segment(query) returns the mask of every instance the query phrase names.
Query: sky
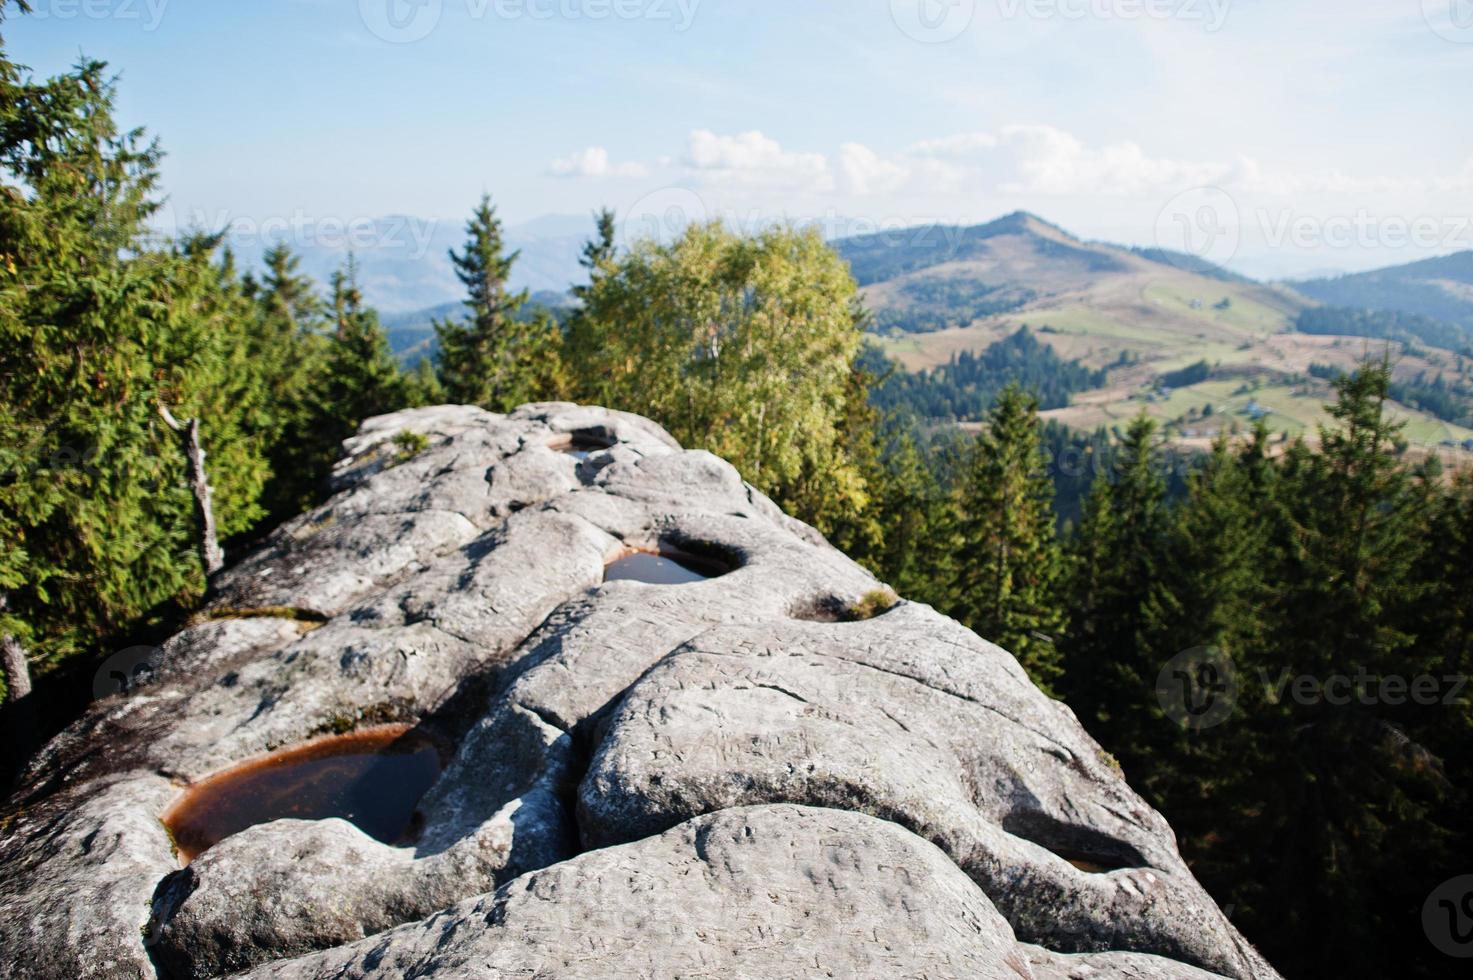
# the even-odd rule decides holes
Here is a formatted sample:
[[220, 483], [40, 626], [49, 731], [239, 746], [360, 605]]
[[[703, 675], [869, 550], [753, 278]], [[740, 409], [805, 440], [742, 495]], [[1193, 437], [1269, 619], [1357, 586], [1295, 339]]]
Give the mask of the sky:
[[34, 14], [8, 19], [1, 30], [11, 57], [44, 75], [63, 70], [81, 54], [106, 60], [120, 73], [120, 116], [158, 136], [164, 148], [165, 224], [302, 235], [385, 235], [383, 216], [411, 216], [395, 235], [462, 220], [484, 190], [509, 225], [562, 230], [604, 204], [619, 211], [626, 235], [666, 231], [687, 220], [720, 216], [744, 228], [779, 220], [818, 221], [832, 236], [930, 223], [973, 223], [1027, 209], [1085, 238], [1185, 249], [1261, 278], [1364, 269], [1473, 248], [1473, 0], [315, 0], [33, 0]]

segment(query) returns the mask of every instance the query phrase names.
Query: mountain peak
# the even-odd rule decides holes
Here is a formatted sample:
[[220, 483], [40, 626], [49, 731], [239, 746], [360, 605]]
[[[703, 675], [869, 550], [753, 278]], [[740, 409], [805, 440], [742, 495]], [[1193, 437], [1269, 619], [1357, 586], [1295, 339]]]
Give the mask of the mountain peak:
[[1071, 242], [1079, 242], [1078, 238], [1060, 227], [1029, 211], [1019, 210], [1005, 215], [983, 226], [994, 234], [1025, 234], [1057, 240], [1065, 240]]

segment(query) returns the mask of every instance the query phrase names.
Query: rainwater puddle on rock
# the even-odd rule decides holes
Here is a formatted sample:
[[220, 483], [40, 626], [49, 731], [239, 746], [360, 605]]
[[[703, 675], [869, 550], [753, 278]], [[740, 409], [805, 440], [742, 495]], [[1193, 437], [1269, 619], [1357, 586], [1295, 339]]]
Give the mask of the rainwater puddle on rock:
[[672, 550], [663, 550], [659, 553], [635, 552], [617, 559], [606, 567], [605, 581], [633, 581], [656, 585], [680, 585], [703, 581], [726, 574], [731, 569], [719, 561]]
[[162, 819], [174, 838], [181, 861], [188, 863], [214, 844], [251, 826], [279, 819], [315, 820], [336, 817], [346, 819], [380, 842], [395, 843], [408, 831], [416, 805], [440, 773], [440, 754], [434, 742], [400, 724], [320, 739], [236, 766], [199, 782]]

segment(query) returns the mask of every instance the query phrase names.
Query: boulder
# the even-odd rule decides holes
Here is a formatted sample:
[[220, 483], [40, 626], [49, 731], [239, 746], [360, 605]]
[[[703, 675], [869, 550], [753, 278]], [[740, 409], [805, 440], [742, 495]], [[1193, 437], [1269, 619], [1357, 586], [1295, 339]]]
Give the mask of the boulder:
[[[1130, 787], [1066, 708], [1037, 691], [1011, 656], [925, 606], [904, 602], [868, 621], [846, 622], [884, 593], [882, 584], [705, 452], [685, 451], [647, 419], [596, 408], [544, 403], [501, 416], [462, 406], [419, 409], [371, 420], [346, 445], [329, 502], [287, 524], [215, 579], [208, 606], [156, 652], [128, 691], [105, 698], [36, 756], [0, 815], [0, 976], [141, 977], [640, 976], [1276, 977], [1226, 920], [1180, 860], [1170, 827]], [[381, 843], [345, 820], [275, 820], [229, 836], [183, 867], [160, 818], [196, 782], [239, 763], [331, 733], [380, 722], [405, 722], [452, 748], [405, 841]], [[721, 576], [675, 587], [603, 579], [606, 564], [634, 549], [679, 549], [729, 569]], [[562, 451], [574, 442], [601, 447], [585, 457]]]

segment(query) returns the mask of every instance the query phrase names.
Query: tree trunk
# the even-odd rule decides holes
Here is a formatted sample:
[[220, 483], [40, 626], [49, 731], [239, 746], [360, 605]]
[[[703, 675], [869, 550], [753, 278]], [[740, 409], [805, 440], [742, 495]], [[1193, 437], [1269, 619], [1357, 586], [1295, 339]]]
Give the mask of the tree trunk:
[[[28, 659], [24, 648], [16, 636], [6, 633], [0, 635], [0, 666], [7, 688], [6, 700], [0, 713], [0, 736], [6, 747], [6, 752], [0, 758], [0, 788], [8, 783], [21, 769], [37, 744], [39, 731], [36, 698], [33, 694]], [[0, 614], [8, 609], [8, 595], [0, 591]]]
[[[6, 684], [8, 702], [15, 703], [29, 695], [32, 689], [28, 663], [24, 648], [16, 637], [5, 633], [0, 639], [0, 664]], [[9, 599], [8, 594], [0, 593], [0, 613], [7, 611]]]
[[159, 409], [161, 415], [170, 427], [184, 436], [189, 479], [194, 495], [199, 534], [199, 550], [206, 577], [211, 576], [224, 566], [224, 556], [218, 538], [212, 504], [212, 491], [208, 481], [200, 435], [200, 420], [192, 417], [186, 426], [180, 424], [162, 404]]
[[208, 483], [205, 465], [205, 456], [200, 439], [200, 423], [197, 417], [190, 420], [186, 441], [186, 450], [189, 461], [189, 476], [195, 497], [197, 517], [200, 523], [200, 547], [202, 560], [207, 576], [212, 575], [224, 566], [223, 551], [219, 543], [213, 511], [212, 490]]
[[14, 703], [31, 694], [31, 683], [27, 659], [24, 648], [13, 635], [4, 635], [0, 640], [0, 659], [3, 659], [3, 670], [9, 702]]

